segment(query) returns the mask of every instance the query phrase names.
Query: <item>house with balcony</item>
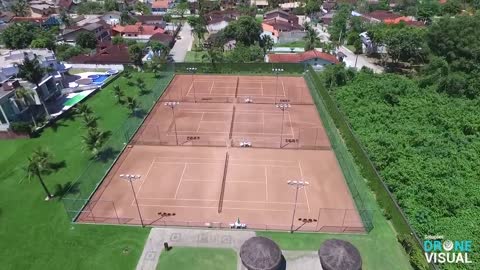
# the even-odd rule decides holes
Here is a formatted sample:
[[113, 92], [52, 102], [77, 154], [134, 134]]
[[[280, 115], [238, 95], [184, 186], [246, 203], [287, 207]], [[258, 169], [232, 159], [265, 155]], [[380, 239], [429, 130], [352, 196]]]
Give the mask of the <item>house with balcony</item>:
[[223, 29], [227, 27], [230, 21], [232, 21], [237, 20], [240, 16], [240, 12], [236, 10], [232, 9], [228, 9], [226, 10], [220, 11], [218, 10], [212, 11], [208, 13], [204, 16], [207, 23], [206, 27], [209, 33], [216, 33]]
[[296, 41], [303, 39], [305, 37], [306, 33], [303, 26], [299, 25], [299, 18], [295, 15], [284, 11], [280, 9], [275, 9], [264, 14], [264, 19], [262, 23], [262, 36], [265, 35], [269, 36], [273, 39], [274, 43], [284, 43]]
[[[0, 55], [0, 131], [5, 131], [9, 129], [11, 123], [17, 121], [29, 121], [30, 116], [26, 115], [27, 107], [23, 101], [17, 99], [15, 93], [17, 89], [21, 87], [32, 90], [35, 110], [41, 113], [45, 113], [44, 108], [48, 107], [49, 103], [54, 100], [60, 95], [63, 88], [63, 81], [64, 73], [68, 72], [68, 67], [63, 63], [58, 61], [52, 51], [45, 49], [26, 49], [22, 50], [14, 50], [2, 51]], [[37, 58], [41, 66], [49, 71], [44, 76], [38, 86], [18, 77], [19, 70], [18, 65], [22, 63], [26, 56], [30, 59]]]
[[161, 15], [166, 14], [168, 9], [173, 7], [173, 1], [171, 0], [153, 0], [151, 4], [151, 10], [153, 15]]
[[90, 32], [94, 34], [98, 42], [107, 41], [111, 39], [109, 28], [107, 24], [99, 22], [95, 22], [79, 26], [77, 25], [64, 29], [61, 36], [64, 42], [71, 43], [76, 43], [76, 40], [79, 34], [83, 32]]

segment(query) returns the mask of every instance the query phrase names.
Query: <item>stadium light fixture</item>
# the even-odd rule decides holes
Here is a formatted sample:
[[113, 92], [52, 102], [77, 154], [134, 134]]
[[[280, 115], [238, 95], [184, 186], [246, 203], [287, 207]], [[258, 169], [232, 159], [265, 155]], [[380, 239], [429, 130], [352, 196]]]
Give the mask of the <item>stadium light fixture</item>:
[[141, 213], [136, 195], [132, 182], [141, 178], [141, 176], [137, 174], [120, 174], [120, 178], [124, 180], [126, 180], [130, 183], [131, 189], [133, 194], [137, 209], [140, 220], [142, 227], [145, 227]]
[[301, 188], [303, 188], [309, 185], [309, 182], [305, 181], [290, 180], [286, 182], [289, 186], [293, 186], [296, 190], [295, 195], [294, 207], [292, 217], [292, 219], [290, 233], [291, 233], [295, 232], [293, 231], [294, 221], [297, 203], [298, 195], [298, 190]]
[[282, 148], [283, 133], [284, 125], [284, 120], [285, 110], [286, 110], [292, 106], [290, 104], [286, 102], [281, 102], [283, 103], [276, 104], [276, 107], [282, 110], [282, 121], [281, 125], [280, 142], [280, 148]]
[[171, 108], [172, 109], [172, 113], [174, 128], [175, 133], [176, 145], [178, 145], [178, 139], [176, 123], [175, 114], [175, 107], [179, 105], [181, 103], [177, 101], [168, 101], [170, 102], [165, 102], [164, 105]]

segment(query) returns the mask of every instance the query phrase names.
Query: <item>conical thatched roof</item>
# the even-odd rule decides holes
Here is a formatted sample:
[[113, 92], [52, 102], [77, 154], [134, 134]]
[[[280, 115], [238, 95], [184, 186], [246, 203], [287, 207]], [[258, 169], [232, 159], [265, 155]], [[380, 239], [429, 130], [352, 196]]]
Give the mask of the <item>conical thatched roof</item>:
[[362, 262], [360, 254], [356, 247], [350, 243], [346, 241], [335, 239], [331, 239], [326, 241], [325, 241], [318, 252], [321, 264], [324, 270], [360, 270], [361, 268]]
[[244, 266], [251, 270], [274, 270], [278, 269], [282, 261], [282, 254], [280, 249], [276, 243], [269, 239], [264, 237], [252, 237], [245, 242], [241, 247], [240, 252], [240, 257]]

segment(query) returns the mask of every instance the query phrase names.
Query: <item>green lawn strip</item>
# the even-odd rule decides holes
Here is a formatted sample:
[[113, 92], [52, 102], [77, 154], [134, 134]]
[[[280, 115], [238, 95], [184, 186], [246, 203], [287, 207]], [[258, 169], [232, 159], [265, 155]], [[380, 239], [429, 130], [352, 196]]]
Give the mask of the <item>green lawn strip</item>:
[[305, 41], [303, 40], [300, 40], [291, 42], [283, 43], [277, 43], [273, 46], [276, 47], [284, 47], [295, 48], [299, 47], [300, 48], [304, 48], [305, 44]]
[[160, 256], [157, 266], [157, 270], [188, 270], [192, 269], [199, 270], [237, 270], [237, 254], [233, 249], [213, 248], [178, 247], [174, 247], [169, 251], [163, 251]]
[[187, 51], [185, 59], [185, 62], [202, 62], [202, 56], [208, 53], [204, 51]]
[[[31, 151], [39, 146], [43, 146], [53, 153], [55, 161], [64, 161], [66, 166], [58, 171], [44, 177], [49, 188], [54, 191], [56, 185], [74, 181], [88, 167], [90, 154], [83, 150], [81, 138], [85, 131], [79, 118], [70, 117], [59, 120], [51, 127], [45, 129], [38, 138], [2, 141], [0, 147], [7, 146], [0, 156], [0, 181], [2, 185], [0, 192], [0, 265], [1, 269], [134, 269], [141, 252], [149, 230], [135, 227], [96, 225], [77, 225], [71, 224], [59, 199], [49, 202], [43, 201], [44, 194], [37, 179], [29, 180], [25, 178], [24, 168]], [[118, 105], [112, 91], [113, 85], [119, 85], [127, 95], [138, 96], [138, 89], [127, 86], [127, 79], [120, 76], [117, 80], [85, 101], [99, 118], [99, 129], [115, 131], [129, 118], [129, 110], [124, 106]], [[154, 87], [158, 80], [151, 74], [133, 74], [133, 78], [142, 77], [148, 87]], [[170, 79], [164, 75], [162, 79], [167, 84]], [[97, 182], [101, 179], [92, 179]]]

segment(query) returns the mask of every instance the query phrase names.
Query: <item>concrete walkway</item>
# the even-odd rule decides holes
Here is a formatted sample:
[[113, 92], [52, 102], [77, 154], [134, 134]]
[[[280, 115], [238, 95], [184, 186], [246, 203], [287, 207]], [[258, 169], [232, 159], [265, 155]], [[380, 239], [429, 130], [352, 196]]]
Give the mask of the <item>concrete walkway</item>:
[[[209, 230], [188, 228], [184, 229], [176, 228], [152, 228], [140, 259], [136, 269], [139, 270], [155, 270], [160, 255], [164, 247], [164, 242], [168, 242], [170, 246], [206, 247], [217, 248], [231, 248], [237, 251], [237, 255], [242, 244], [251, 237], [255, 236], [255, 232], [251, 231], [215, 230]], [[240, 269], [241, 265], [240, 257], [237, 260], [237, 269]]]
[[189, 24], [188, 23], [184, 23], [178, 35], [182, 38], [178, 40], [177, 39], [173, 47], [170, 52], [171, 55], [172, 53], [172, 57], [175, 62], [183, 62], [185, 58], [187, 51], [191, 50], [193, 40], [193, 36], [191, 32], [191, 28]]
[[[255, 231], [233, 230], [214, 230], [187, 228], [152, 228], [139, 261], [135, 270], [155, 270], [161, 253], [164, 248], [164, 242], [168, 242], [168, 244], [174, 248], [177, 246], [198, 247], [223, 248], [229, 248], [234, 249], [237, 253], [237, 270], [247, 270], [242, 264], [239, 255], [241, 245], [248, 239], [255, 236]], [[282, 251], [287, 263], [286, 270], [322, 270], [316, 251]]]

